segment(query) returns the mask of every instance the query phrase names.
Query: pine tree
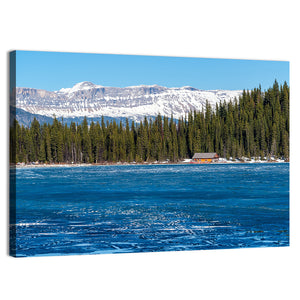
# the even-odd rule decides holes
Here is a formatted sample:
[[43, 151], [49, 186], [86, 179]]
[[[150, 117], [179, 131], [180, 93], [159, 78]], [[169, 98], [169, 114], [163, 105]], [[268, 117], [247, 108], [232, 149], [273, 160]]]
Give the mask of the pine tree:
[[85, 117], [82, 124], [82, 162], [85, 163], [89, 163], [93, 161], [91, 145], [91, 140], [89, 134], [89, 130], [88, 125], [87, 118]]

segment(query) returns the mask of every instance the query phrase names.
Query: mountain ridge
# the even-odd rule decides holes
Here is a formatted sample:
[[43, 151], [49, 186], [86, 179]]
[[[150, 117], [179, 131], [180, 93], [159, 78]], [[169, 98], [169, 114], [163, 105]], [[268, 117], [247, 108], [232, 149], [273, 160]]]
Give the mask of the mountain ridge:
[[205, 109], [206, 101], [214, 108], [216, 103], [233, 100], [242, 94], [242, 90], [202, 90], [189, 86], [170, 88], [158, 85], [145, 85], [122, 87], [107, 87], [84, 81], [76, 84], [70, 88], [63, 88], [57, 91], [49, 91], [40, 89], [21, 87], [16, 87], [16, 107], [29, 113], [49, 117], [77, 118], [80, 117], [97, 118], [103, 116], [114, 118], [128, 118], [138, 122], [145, 117], [152, 117], [160, 114], [168, 117], [172, 116], [177, 119], [183, 117], [189, 112], [194, 110], [198, 111]]

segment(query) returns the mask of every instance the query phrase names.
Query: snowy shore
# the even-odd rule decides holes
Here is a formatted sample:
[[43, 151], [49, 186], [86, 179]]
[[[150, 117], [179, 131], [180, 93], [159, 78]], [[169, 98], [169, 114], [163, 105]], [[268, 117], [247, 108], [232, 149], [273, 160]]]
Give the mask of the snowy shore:
[[[163, 165], [170, 164], [168, 165], [175, 164], [201, 164], [199, 163], [193, 163], [191, 159], [186, 159], [176, 162], [171, 162], [167, 160], [165, 161], [143, 162], [144, 163], [128, 162], [114, 162], [92, 163], [83, 163], [81, 164], [73, 163], [50, 164], [34, 162], [36, 163], [18, 163], [14, 165], [10, 165], [10, 167], [23, 168], [58, 167], [76, 167], [97, 166], [126, 165]], [[218, 162], [209, 164], [229, 164], [252, 163], [284, 163], [286, 160], [272, 158], [268, 160], [264, 159], [256, 158], [258, 159], [252, 158], [235, 159], [231, 159], [220, 158]]]

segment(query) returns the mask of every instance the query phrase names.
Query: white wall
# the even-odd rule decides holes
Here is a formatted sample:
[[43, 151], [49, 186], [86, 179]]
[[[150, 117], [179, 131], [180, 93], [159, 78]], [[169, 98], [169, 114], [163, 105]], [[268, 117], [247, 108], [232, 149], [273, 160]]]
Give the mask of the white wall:
[[[6, 299], [161, 299], [300, 299], [299, 280], [299, 215], [298, 182], [299, 164], [296, 160], [298, 134], [299, 86], [299, 21], [297, 1], [228, 1], [217, 0], [213, 1], [161, 1], [112, 1], [61, 1], [53, 0], [48, 2], [28, 0], [24, 1], [4, 1], [1, 5], [1, 67], [1, 154], [1, 227], [1, 282], [0, 295]], [[7, 86], [8, 80], [7, 51], [14, 50], [40, 50], [107, 53], [164, 55], [225, 58], [287, 60], [291, 61], [291, 114], [292, 118], [291, 193], [291, 247], [285, 248], [227, 250], [117, 255], [81, 256], [15, 259], [7, 256], [7, 149], [3, 146], [7, 144]]]

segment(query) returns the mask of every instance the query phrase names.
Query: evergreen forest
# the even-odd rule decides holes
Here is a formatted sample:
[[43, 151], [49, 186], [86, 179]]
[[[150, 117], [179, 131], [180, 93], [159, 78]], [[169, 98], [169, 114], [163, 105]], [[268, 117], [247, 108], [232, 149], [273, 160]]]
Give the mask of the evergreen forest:
[[144, 119], [141, 123], [108, 121], [88, 123], [85, 118], [81, 124], [73, 123], [68, 125], [55, 118], [53, 123], [40, 124], [35, 118], [28, 127], [22, 126], [15, 119], [10, 129], [10, 163], [23, 162], [27, 163], [39, 161], [45, 163], [93, 163], [116, 162], [148, 162], [168, 160], [174, 162], [187, 158], [191, 158], [196, 152], [217, 152], [220, 157], [228, 158], [255, 157], [281, 157], [289, 161], [289, 87], [287, 83], [279, 86], [276, 80], [272, 87], [265, 91], [261, 91], [261, 87], [248, 91], [244, 90], [242, 96], [234, 101], [219, 103], [213, 109], [207, 102], [204, 110], [190, 112], [184, 117], [178, 120], [159, 115], [153, 119]]

